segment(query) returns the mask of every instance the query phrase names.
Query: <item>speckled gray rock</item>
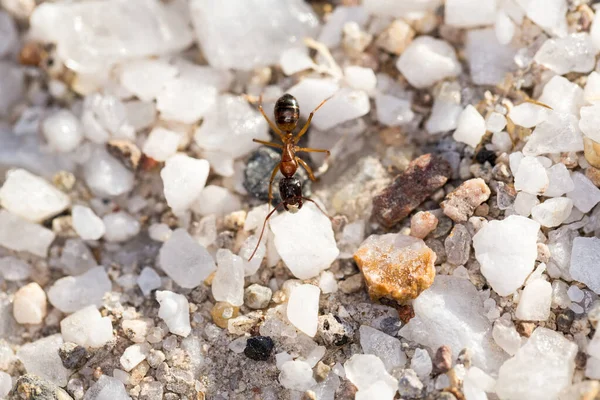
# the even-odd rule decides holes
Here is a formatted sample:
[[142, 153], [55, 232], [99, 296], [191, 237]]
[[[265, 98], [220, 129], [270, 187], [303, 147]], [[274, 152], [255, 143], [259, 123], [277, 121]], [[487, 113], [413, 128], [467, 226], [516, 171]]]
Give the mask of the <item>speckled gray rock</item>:
[[35, 375], [29, 374], [19, 377], [13, 389], [9, 395], [7, 400], [73, 400], [69, 394], [54, 384]]
[[457, 265], [463, 265], [468, 261], [471, 248], [471, 237], [466, 227], [461, 224], [456, 224], [444, 242], [447, 260], [450, 264]]

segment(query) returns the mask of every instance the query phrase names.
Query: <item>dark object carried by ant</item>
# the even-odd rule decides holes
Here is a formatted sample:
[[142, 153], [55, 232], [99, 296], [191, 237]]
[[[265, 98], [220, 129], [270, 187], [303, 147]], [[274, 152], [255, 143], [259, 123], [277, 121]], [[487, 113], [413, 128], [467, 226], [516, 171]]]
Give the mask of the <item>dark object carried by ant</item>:
[[269, 213], [265, 219], [257, 245], [248, 261], [252, 259], [259, 247], [268, 220], [282, 205], [286, 211], [295, 212], [301, 208], [305, 200], [313, 203], [326, 215], [316, 202], [302, 195], [302, 183], [295, 175], [299, 164], [305, 169], [312, 181], [316, 180], [312, 170], [306, 162], [295, 154], [299, 152], [318, 152], [330, 154], [330, 150], [298, 147], [297, 144], [302, 136], [307, 132], [315, 112], [326, 103], [329, 98], [322, 101], [310, 114], [304, 126], [295, 136], [293, 132], [299, 121], [300, 113], [298, 101], [291, 94], [285, 94], [276, 101], [274, 109], [275, 124], [268, 118], [262, 106], [262, 95], [259, 101], [258, 109], [266, 120], [271, 128], [279, 137], [283, 144], [269, 142], [253, 139], [254, 142], [282, 150], [281, 160], [272, 171], [269, 184], [269, 208], [273, 198], [272, 185], [278, 170], [283, 176], [279, 183], [279, 190], [282, 201]]

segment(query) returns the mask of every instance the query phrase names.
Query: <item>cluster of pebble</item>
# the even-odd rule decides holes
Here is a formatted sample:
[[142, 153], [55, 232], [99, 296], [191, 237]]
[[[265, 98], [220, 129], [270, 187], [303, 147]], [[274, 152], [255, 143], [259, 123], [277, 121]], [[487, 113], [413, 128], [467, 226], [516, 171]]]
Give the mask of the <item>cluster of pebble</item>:
[[[0, 398], [40, 400], [342, 399], [515, 400], [580, 400], [600, 395], [600, 182], [600, 73], [596, 72], [600, 43], [600, 16], [590, 0], [347, 0], [312, 2], [297, 0], [96, 0], [68, 1], [0, 0]], [[268, 180], [280, 154], [253, 141], [277, 139], [258, 109], [256, 100], [262, 95], [267, 115], [284, 92], [297, 98], [303, 120], [325, 99], [331, 97], [316, 113], [301, 146], [332, 149], [330, 159], [312, 152], [306, 159], [322, 179], [311, 186], [305, 171], [297, 171], [309, 201], [296, 213], [280, 212], [268, 220], [262, 242], [258, 239], [268, 212]]]

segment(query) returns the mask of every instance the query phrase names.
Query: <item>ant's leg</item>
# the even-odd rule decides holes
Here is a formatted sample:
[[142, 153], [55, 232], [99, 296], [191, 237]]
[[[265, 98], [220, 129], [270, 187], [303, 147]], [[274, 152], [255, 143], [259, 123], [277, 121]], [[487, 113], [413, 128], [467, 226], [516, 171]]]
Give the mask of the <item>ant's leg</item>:
[[329, 156], [331, 154], [329, 150], [324, 149], [306, 148], [300, 148], [299, 147], [295, 148], [296, 153], [297, 152], [312, 152], [325, 153]]
[[273, 170], [270, 179], [269, 184], [268, 199], [269, 197], [268, 204], [268, 209], [270, 210], [271, 205], [273, 197], [272, 192], [272, 188], [273, 182], [278, 171], [281, 163], [278, 163]]
[[283, 134], [276, 125], [269, 118], [265, 112], [262, 106], [262, 93], [259, 99], [259, 103], [258, 108], [261, 113], [273, 131], [279, 136], [282, 141], [284, 141], [284, 136]]
[[302, 136], [306, 133], [310, 125], [310, 124], [315, 112], [325, 104], [325, 103], [334, 96], [330, 96], [324, 100], [310, 113], [308, 118], [305, 124], [301, 130], [296, 136], [294, 139], [294, 143], [298, 143], [298, 142]]
[[316, 179], [311, 168], [310, 167], [305, 161], [298, 157], [295, 157], [296, 161], [306, 170], [309, 176], [309, 177], [312, 181], [316, 181]]
[[272, 147], [280, 149], [283, 149], [283, 145], [270, 142], [268, 142], [256, 139], [253, 139], [253, 142], [262, 144], [266, 146]]

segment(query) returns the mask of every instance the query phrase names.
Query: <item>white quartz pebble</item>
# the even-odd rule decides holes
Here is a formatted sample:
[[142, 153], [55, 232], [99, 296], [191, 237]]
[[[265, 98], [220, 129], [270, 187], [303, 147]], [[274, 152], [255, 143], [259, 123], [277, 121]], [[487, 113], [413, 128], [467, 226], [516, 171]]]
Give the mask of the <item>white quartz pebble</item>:
[[507, 121], [504, 115], [497, 112], [492, 112], [487, 116], [486, 121], [486, 130], [494, 133], [502, 131], [506, 126]]
[[48, 229], [38, 224], [28, 221], [5, 210], [0, 209], [0, 245], [15, 251], [26, 251], [38, 256], [43, 257], [47, 255], [48, 249], [55, 238], [55, 233]]
[[316, 286], [308, 284], [304, 284], [294, 287], [289, 296], [286, 313], [289, 320], [296, 328], [311, 337], [314, 337], [317, 331], [318, 323], [318, 309], [319, 305], [320, 289]]
[[205, 186], [209, 171], [209, 163], [205, 160], [193, 158], [181, 153], [177, 153], [168, 159], [160, 173], [164, 187], [164, 194], [168, 204], [176, 214], [187, 210], [195, 201]]
[[500, 318], [495, 321], [492, 332], [492, 335], [496, 344], [502, 348], [507, 353], [512, 356], [517, 352], [521, 345], [521, 338], [514, 325], [511, 319]]
[[137, 280], [137, 283], [144, 296], [148, 296], [153, 290], [160, 288], [161, 284], [161, 278], [153, 268], [149, 267], [145, 267], [141, 272]]
[[14, 214], [33, 222], [40, 222], [61, 212], [70, 206], [70, 200], [68, 196], [42, 178], [35, 175], [23, 169], [14, 169], [7, 172], [5, 181], [0, 190], [0, 205], [7, 210]]
[[95, 195], [102, 197], [116, 197], [128, 192], [134, 187], [134, 174], [129, 170], [119, 161], [107, 153], [105, 149], [98, 147], [93, 150], [91, 156], [84, 165], [83, 172], [85, 181]]
[[119, 211], [117, 212], [108, 214], [104, 216], [102, 220], [106, 230], [103, 238], [109, 242], [124, 242], [136, 236], [139, 232], [141, 227], [139, 221], [129, 214], [123, 211]]
[[579, 151], [583, 151], [584, 147], [583, 142], [583, 135], [578, 124], [578, 118], [574, 115], [567, 113], [560, 113], [551, 111], [545, 121], [536, 126], [523, 149], [523, 154], [533, 156], [544, 154], [555, 154], [563, 152]]
[[479, 26], [490, 25], [495, 22], [497, 4], [497, 0], [446, 0], [444, 19], [447, 25], [463, 28], [471, 28]]
[[559, 197], [566, 193], [571, 192], [574, 188], [574, 184], [569, 172], [565, 165], [560, 163], [554, 165], [547, 170], [549, 181], [548, 188], [544, 191], [543, 195], [549, 197]]
[[576, 208], [585, 213], [589, 212], [600, 200], [600, 190], [583, 174], [579, 172], [575, 172], [571, 176], [574, 186], [573, 190], [567, 193], [567, 197], [573, 201], [573, 204]]
[[189, 303], [185, 296], [169, 291], [156, 291], [156, 298], [160, 305], [158, 315], [167, 325], [171, 333], [181, 336], [186, 337], [191, 333]]
[[141, 344], [136, 344], [132, 345], [125, 349], [125, 350], [120, 358], [120, 363], [124, 370], [128, 372], [134, 368], [140, 363], [146, 359], [151, 348], [146, 342]]
[[508, 115], [512, 122], [526, 128], [531, 128], [546, 120], [550, 111], [549, 109], [537, 104], [529, 102], [524, 102], [515, 106], [510, 110]]
[[348, 66], [344, 68], [344, 78], [346, 82], [351, 88], [359, 90], [363, 90], [369, 93], [375, 89], [377, 84], [377, 80], [376, 76], [374, 72], [371, 68], [362, 67], [358, 66]]
[[522, 285], [527, 277], [533, 270], [537, 254], [537, 237], [540, 227], [539, 223], [521, 216], [512, 215], [501, 221], [491, 221], [477, 232], [473, 238], [473, 244], [475, 251], [475, 255], [481, 266], [481, 271], [494, 291], [503, 296], [510, 295]]
[[281, 372], [279, 376], [279, 381], [284, 388], [297, 391], [305, 391], [310, 389], [316, 385], [312, 370], [310, 366], [307, 362], [300, 360], [292, 360], [284, 363], [281, 367]]
[[[87, 390], [83, 400], [129, 400], [131, 399], [126, 390], [124, 383], [114, 377], [110, 377], [104, 374]], [[115, 370], [113, 373], [116, 377]]]
[[83, 138], [83, 127], [79, 119], [73, 113], [65, 109], [56, 112], [50, 115], [43, 120], [41, 127], [42, 132], [50, 148], [58, 152], [70, 152], [76, 149], [79, 145]]
[[232, 254], [230, 250], [226, 249], [219, 249], [216, 256], [217, 260], [217, 270], [212, 281], [212, 293], [215, 300], [229, 303], [234, 306], [241, 306], [244, 302], [244, 264], [242, 258], [236, 255]]
[[[214, 106], [208, 110], [202, 124], [195, 130], [194, 139], [197, 145], [204, 150], [221, 154], [222, 159], [225, 154], [228, 158], [235, 159], [246, 155], [261, 146], [253, 141], [254, 138], [269, 141], [267, 123], [263, 116], [242, 97], [229, 94], [225, 94], [218, 97]], [[306, 106], [300, 103], [302, 107]]]
[[202, 216], [213, 214], [219, 216], [223, 216], [235, 211], [240, 210], [242, 207], [240, 199], [228, 190], [220, 186], [212, 185], [208, 185], [200, 193], [192, 207], [192, 210]]
[[535, 279], [526, 285], [519, 298], [519, 303], [516, 310], [516, 317], [521, 320], [534, 321], [546, 321], [550, 315], [552, 292], [551, 284], [543, 279]]
[[579, 110], [584, 102], [584, 98], [583, 89], [578, 85], [561, 76], [557, 75], [549, 80], [544, 87], [541, 95], [538, 100], [540, 102], [550, 107], [554, 112], [578, 115]]
[[457, 141], [465, 143], [474, 148], [479, 144], [486, 131], [486, 124], [484, 119], [478, 111], [472, 105], [468, 105], [462, 112], [458, 120], [458, 125], [452, 137]]
[[189, 235], [186, 230], [181, 228], [174, 231], [170, 238], [163, 244], [159, 253], [159, 264], [163, 271], [181, 287], [190, 289], [199, 286], [216, 268], [215, 263], [209, 252]]
[[542, 204], [537, 205], [532, 208], [531, 213], [533, 219], [545, 227], [556, 227], [563, 223], [570, 215], [573, 207], [573, 202], [571, 199], [563, 197], [558, 197], [545, 200]]
[[500, 399], [537, 399], [542, 400], [555, 398], [556, 394], [571, 384], [575, 367], [575, 359], [578, 349], [577, 345], [559, 333], [539, 326], [533, 333], [527, 341], [517, 352], [515, 356], [505, 362], [500, 369], [495, 391]]
[[[319, 20], [309, 5], [300, 0], [290, 0], [283, 2], [279, 0], [249, 0], [233, 4], [203, 0], [191, 0], [189, 7], [189, 12], [200, 47], [209, 64], [214, 67], [224, 69], [239, 69], [249, 71], [258, 68], [276, 64], [279, 60], [282, 52], [300, 41], [305, 37], [313, 37], [317, 32]], [[239, 49], [236, 51], [229, 51], [225, 49]], [[245, 21], [241, 26], [238, 21]]]
[[597, 270], [600, 260], [600, 239], [593, 237], [589, 238], [581, 237], [576, 237], [573, 241], [573, 245], [570, 260], [570, 267], [569, 272], [573, 279], [586, 285], [597, 294], [600, 294], [600, 276]]
[[60, 323], [62, 337], [65, 342], [71, 342], [81, 346], [95, 348], [101, 347], [110, 341], [114, 339], [111, 318], [102, 316], [95, 305], [90, 305], [79, 310], [63, 319]]
[[537, 195], [536, 195], [521, 191], [517, 193], [517, 195], [513, 204], [514, 209], [517, 214], [526, 217], [530, 215], [532, 208], [536, 206], [540, 203], [538, 199]]
[[143, 153], [149, 157], [157, 161], [164, 161], [176, 153], [180, 142], [181, 142], [181, 134], [171, 130], [160, 127], [155, 127], [149, 134], [142, 148]]
[[28, 263], [16, 257], [10, 256], [0, 257], [0, 277], [8, 281], [16, 281], [25, 280], [30, 277], [33, 269]]
[[360, 344], [364, 353], [367, 354], [372, 354], [380, 358], [384, 364], [388, 372], [390, 372], [397, 367], [402, 367], [406, 364], [407, 358], [402, 349], [401, 341], [376, 329], [366, 325], [362, 325], [359, 330], [360, 338]]
[[377, 356], [369, 354], [355, 354], [343, 364], [347, 378], [360, 390], [365, 390], [378, 381], [383, 381], [384, 383], [395, 391], [397, 388], [397, 380], [387, 372], [383, 363]]
[[300, 47], [293, 47], [286, 50], [281, 54], [280, 62], [281, 68], [284, 74], [289, 76], [301, 71], [318, 67], [309, 55], [308, 47], [298, 46]]
[[566, 14], [568, 9], [567, 0], [532, 0], [525, 2], [519, 2], [525, 10], [528, 18], [552, 36], [564, 37], [567, 32], [567, 21]]
[[141, 100], [146, 101], [153, 101], [161, 91], [164, 85], [178, 74], [178, 69], [163, 60], [157, 59], [142, 59], [128, 62], [122, 65], [120, 69], [120, 80], [122, 85]]
[[286, 265], [297, 278], [304, 279], [315, 277], [323, 270], [327, 269], [339, 254], [330, 221], [313, 203], [305, 203], [301, 209], [296, 213], [285, 212], [271, 219], [270, 225], [275, 237], [275, 247]]
[[549, 179], [545, 168], [538, 158], [529, 156], [527, 156], [520, 162], [518, 170], [515, 174], [515, 184], [514, 182], [515, 189], [536, 195], [544, 192], [548, 187], [549, 183]]
[[411, 108], [411, 100], [398, 98], [394, 96], [383, 94], [377, 94], [375, 97], [375, 102], [377, 113], [377, 118], [381, 124], [388, 126], [398, 126], [405, 125], [411, 122], [415, 115]]
[[46, 315], [47, 305], [47, 300], [45, 292], [37, 283], [33, 282], [22, 287], [15, 293], [13, 303], [13, 315], [16, 321], [21, 324], [40, 324]]
[[77, 234], [84, 240], [99, 240], [105, 233], [106, 229], [103, 220], [96, 215], [93, 210], [88, 207], [77, 205], [72, 207], [72, 215], [73, 227]]
[[22, 362], [26, 372], [47, 380], [61, 387], [65, 387], [72, 372], [65, 368], [59, 355], [59, 349], [64, 343], [60, 334], [54, 334], [23, 345], [20, 348], [17, 352], [17, 358]]
[[396, 66], [413, 87], [420, 88], [430, 87], [437, 82], [446, 78], [458, 76], [461, 71], [461, 66], [457, 59], [455, 51], [453, 47], [445, 41], [428, 36], [419, 36], [407, 47], [398, 60]]
[[600, 142], [600, 118], [597, 116], [600, 112], [600, 104], [594, 104], [589, 106], [585, 106], [580, 109], [580, 114], [581, 118], [579, 122], [579, 127], [585, 136], [597, 142]]
[[157, 109], [160, 113], [163, 119], [187, 124], [191, 124], [196, 122], [205, 115], [208, 110], [214, 105], [217, 97], [217, 88], [209, 85], [192, 78], [194, 77], [184, 75], [172, 78], [165, 83], [156, 97], [157, 105]]
[[89, 270], [83, 274], [75, 277], [71, 276], [64, 277], [56, 281], [50, 288], [47, 293], [50, 303], [64, 313], [69, 313], [74, 312], [88, 305], [101, 305], [105, 293], [111, 291], [112, 285], [103, 267], [96, 267]]
[[[584, 98], [586, 103], [590, 104], [594, 104], [600, 100], [600, 75], [597, 71], [592, 71], [588, 76], [586, 84], [584, 88]], [[600, 14], [597, 14], [595, 18], [596, 19], [600, 18]], [[598, 28], [600, 28], [600, 24], [598, 24]], [[600, 29], [598, 32], [600, 34], [600, 33]], [[599, 34], [599, 40], [600, 36]]]
[[594, 69], [596, 50], [593, 45], [592, 41], [586, 32], [573, 34], [565, 37], [546, 40], [535, 55], [534, 60], [559, 75], [563, 75], [570, 72], [588, 73]]

